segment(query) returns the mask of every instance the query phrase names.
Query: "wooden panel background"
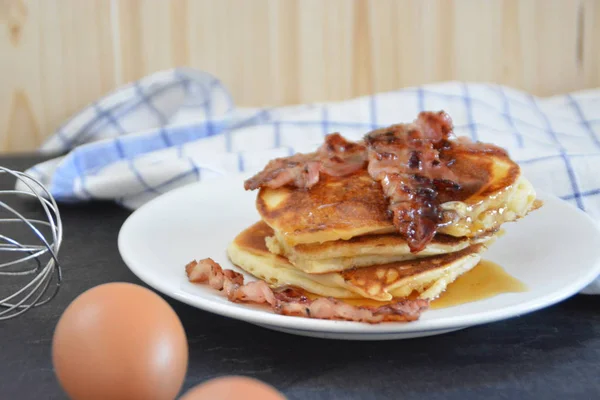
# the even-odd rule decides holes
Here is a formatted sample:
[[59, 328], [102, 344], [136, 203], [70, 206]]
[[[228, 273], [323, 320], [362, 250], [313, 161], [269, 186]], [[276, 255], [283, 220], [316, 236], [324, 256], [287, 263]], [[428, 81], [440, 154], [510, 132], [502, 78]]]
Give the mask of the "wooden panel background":
[[174, 66], [188, 65], [216, 74], [232, 91], [235, 101], [241, 105], [277, 105], [313, 101], [336, 100], [418, 84], [452, 79], [496, 82], [544, 95], [600, 86], [600, 0], [175, 0], [0, 0], [0, 151], [20, 151], [33, 149], [68, 116], [114, 87], [152, 72]]

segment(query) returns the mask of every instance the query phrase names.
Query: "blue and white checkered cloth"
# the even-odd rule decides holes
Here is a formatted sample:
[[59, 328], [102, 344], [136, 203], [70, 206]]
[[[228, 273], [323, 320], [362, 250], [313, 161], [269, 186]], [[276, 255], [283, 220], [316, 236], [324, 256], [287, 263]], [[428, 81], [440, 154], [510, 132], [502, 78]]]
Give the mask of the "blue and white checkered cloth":
[[[40, 179], [59, 201], [68, 202], [110, 198], [128, 208], [135, 208], [162, 193], [195, 181], [212, 179], [226, 174], [257, 171], [274, 157], [312, 150], [321, 143], [325, 134], [338, 131], [351, 139], [358, 139], [371, 129], [413, 120], [419, 111], [445, 109], [453, 119], [456, 134], [503, 146], [520, 165], [535, 187], [554, 194], [586, 211], [600, 221], [600, 89], [541, 99], [520, 91], [498, 85], [452, 82], [409, 88], [341, 102], [270, 108], [236, 108], [228, 92], [218, 80], [209, 74], [190, 69], [175, 69], [157, 73], [122, 87], [93, 103], [65, 123], [41, 147], [42, 152], [61, 152], [67, 155], [34, 166], [27, 172]], [[600, 293], [600, 279], [585, 292]]]

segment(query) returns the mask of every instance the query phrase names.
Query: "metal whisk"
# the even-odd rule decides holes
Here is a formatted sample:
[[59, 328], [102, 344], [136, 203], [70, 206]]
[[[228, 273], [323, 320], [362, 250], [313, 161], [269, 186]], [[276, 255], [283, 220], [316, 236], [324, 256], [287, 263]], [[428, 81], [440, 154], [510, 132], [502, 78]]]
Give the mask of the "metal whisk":
[[[32, 308], [48, 303], [58, 292], [62, 279], [58, 256], [59, 249], [62, 241], [62, 223], [56, 202], [44, 185], [32, 177], [24, 173], [0, 167], [0, 174], [10, 174], [30, 190], [0, 190], [0, 282], [0, 320], [5, 320], [21, 314]], [[31, 218], [41, 210], [22, 210], [22, 201], [15, 205], [11, 198], [16, 198], [20, 196], [30, 197], [40, 205], [45, 219]]]

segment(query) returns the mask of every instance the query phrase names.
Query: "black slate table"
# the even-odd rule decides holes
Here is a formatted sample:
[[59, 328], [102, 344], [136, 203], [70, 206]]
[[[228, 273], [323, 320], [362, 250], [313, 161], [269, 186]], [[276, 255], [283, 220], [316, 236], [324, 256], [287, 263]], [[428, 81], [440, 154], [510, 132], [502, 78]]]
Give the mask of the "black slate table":
[[[439, 336], [408, 340], [373, 342], [349, 342], [307, 338], [275, 332], [199, 310], [167, 298], [181, 319], [188, 336], [190, 351], [189, 367], [184, 390], [207, 379], [226, 374], [248, 375], [271, 383], [292, 399], [600, 399], [600, 296], [577, 295], [555, 306], [524, 316]], [[64, 228], [64, 240], [60, 255], [64, 276], [64, 284], [57, 297], [49, 304], [32, 310], [17, 318], [0, 323], [0, 399], [65, 399], [54, 376], [51, 361], [51, 342], [54, 328], [63, 310], [77, 295], [92, 287], [106, 282], [123, 281], [145, 285], [131, 273], [121, 259], [117, 249], [117, 233], [130, 212], [110, 203], [93, 203], [76, 206], [61, 206]], [[22, 170], [39, 161], [39, 156], [0, 157], [0, 165]], [[5, 178], [0, 178], [0, 187], [10, 185]], [[0, 279], [0, 289], [7, 284]]]

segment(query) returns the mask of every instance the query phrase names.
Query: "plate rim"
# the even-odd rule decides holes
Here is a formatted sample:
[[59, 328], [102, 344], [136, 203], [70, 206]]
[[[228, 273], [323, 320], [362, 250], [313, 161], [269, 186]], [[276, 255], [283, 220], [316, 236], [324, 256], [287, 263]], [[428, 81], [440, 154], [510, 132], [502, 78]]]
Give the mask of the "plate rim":
[[[136, 220], [148, 210], [185, 192], [195, 190], [199, 187], [215, 184], [219, 186], [240, 181], [247, 174], [237, 174], [216, 180], [196, 182], [174, 189], [151, 200], [132, 212], [121, 226], [117, 242], [120, 255], [129, 270], [142, 281], [154, 289], [174, 299], [204, 311], [258, 325], [270, 325], [299, 331], [337, 333], [342, 334], [385, 335], [415, 332], [427, 332], [469, 327], [518, 317], [556, 304], [576, 294], [592, 282], [600, 273], [600, 254], [584, 275], [555, 291], [532, 299], [526, 302], [493, 310], [439, 318], [428, 320], [419, 320], [408, 323], [404, 322], [388, 322], [380, 324], [371, 324], [347, 321], [313, 319], [275, 314], [269, 311], [251, 307], [244, 308], [237, 304], [220, 303], [171, 288], [149, 278], [131, 257], [125, 247], [126, 236]], [[536, 189], [538, 198], [554, 200], [571, 212], [575, 212], [586, 219], [599, 234], [600, 226], [590, 215], [553, 194]], [[505, 295], [519, 295], [509, 293]]]

